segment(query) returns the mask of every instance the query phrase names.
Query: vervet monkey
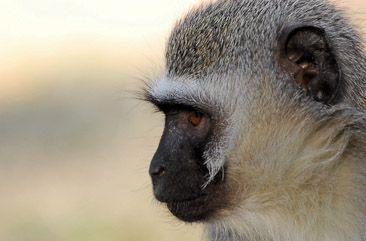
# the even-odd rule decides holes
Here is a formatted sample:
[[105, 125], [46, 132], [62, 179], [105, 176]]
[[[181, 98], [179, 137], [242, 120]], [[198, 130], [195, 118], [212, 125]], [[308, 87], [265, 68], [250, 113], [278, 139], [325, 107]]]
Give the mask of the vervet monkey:
[[172, 32], [167, 45], [165, 70], [161, 77], [147, 85], [144, 97], [165, 114], [165, 127], [157, 150], [151, 162], [149, 173], [152, 179], [154, 194], [157, 200], [166, 204], [171, 213], [183, 221], [204, 223], [209, 241], [366, 241], [366, 115], [366, 59], [360, 37], [342, 11], [324, 0], [219, 0], [204, 5], [192, 11], [177, 24]]

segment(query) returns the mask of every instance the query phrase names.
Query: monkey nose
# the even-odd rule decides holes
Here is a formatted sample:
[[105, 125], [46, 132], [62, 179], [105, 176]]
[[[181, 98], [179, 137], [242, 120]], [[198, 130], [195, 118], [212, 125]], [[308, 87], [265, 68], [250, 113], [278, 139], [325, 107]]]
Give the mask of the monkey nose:
[[153, 167], [151, 167], [149, 171], [151, 176], [152, 177], [156, 177], [154, 178], [161, 177], [166, 173], [166, 170], [164, 166], [160, 165]]

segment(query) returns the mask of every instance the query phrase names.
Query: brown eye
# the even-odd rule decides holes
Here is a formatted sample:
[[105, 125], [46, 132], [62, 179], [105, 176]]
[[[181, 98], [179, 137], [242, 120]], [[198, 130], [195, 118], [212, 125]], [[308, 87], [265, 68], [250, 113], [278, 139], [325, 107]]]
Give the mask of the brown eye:
[[189, 120], [189, 121], [193, 126], [197, 126], [201, 123], [202, 119], [202, 114], [198, 112], [194, 112], [190, 115]]

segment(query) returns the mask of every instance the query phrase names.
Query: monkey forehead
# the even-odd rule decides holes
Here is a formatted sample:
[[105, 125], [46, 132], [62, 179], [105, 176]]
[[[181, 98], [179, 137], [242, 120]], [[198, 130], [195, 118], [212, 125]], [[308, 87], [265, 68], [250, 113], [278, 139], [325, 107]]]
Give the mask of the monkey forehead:
[[167, 48], [166, 60], [169, 74], [179, 76], [187, 75], [196, 77], [200, 77], [209, 73], [213, 69], [219, 70], [224, 73], [229, 65], [227, 63], [219, 67], [219, 62], [225, 62], [224, 58], [228, 56], [227, 53], [231, 43], [236, 35], [232, 25], [233, 13], [239, 9], [232, 8], [230, 14], [228, 14], [229, 3], [221, 2], [197, 9], [189, 14], [181, 21], [177, 24], [170, 37]]

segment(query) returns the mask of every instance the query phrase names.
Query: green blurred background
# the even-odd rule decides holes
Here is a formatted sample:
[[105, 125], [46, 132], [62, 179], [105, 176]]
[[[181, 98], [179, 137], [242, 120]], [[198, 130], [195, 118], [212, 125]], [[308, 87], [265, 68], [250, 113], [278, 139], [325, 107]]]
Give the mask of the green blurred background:
[[[96, 0], [0, 0], [0, 228], [0, 241], [195, 241], [202, 240], [201, 226], [183, 224], [170, 216], [167, 210], [153, 199], [150, 183], [147, 172], [150, 159], [158, 144], [163, 122], [161, 114], [154, 113], [150, 106], [135, 99], [134, 94], [142, 85], [142, 81], [158, 76], [162, 69], [164, 45], [168, 35], [176, 20], [200, 0], [142, 0], [138, 1]], [[347, 7], [355, 23], [359, 26], [365, 26], [366, 3], [362, 0], [349, 0], [336, 3]]]

